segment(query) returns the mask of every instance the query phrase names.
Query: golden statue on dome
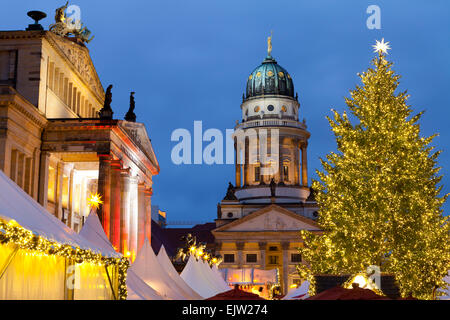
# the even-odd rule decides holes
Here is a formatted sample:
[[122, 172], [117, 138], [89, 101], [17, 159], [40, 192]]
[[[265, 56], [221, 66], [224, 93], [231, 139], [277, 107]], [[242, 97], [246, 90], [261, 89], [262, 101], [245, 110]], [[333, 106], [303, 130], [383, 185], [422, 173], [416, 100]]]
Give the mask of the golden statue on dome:
[[271, 56], [272, 48], [272, 30], [271, 32], [271, 36], [268, 37], [267, 42], [268, 47], [267, 52], [268, 50], [268, 56]]

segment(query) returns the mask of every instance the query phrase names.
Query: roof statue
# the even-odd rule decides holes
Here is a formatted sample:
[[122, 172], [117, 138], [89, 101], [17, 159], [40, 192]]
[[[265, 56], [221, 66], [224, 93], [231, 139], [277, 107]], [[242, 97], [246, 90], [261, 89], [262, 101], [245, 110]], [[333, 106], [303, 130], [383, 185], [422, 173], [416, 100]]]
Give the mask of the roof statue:
[[129, 109], [125, 116], [125, 120], [131, 122], [136, 122], [136, 114], [134, 113], [135, 105], [135, 101], [134, 96], [135, 92], [131, 92], [130, 95], [130, 104]]
[[[78, 39], [85, 43], [89, 43], [94, 37], [93, 35], [91, 38], [91, 31], [87, 27], [83, 26], [83, 23], [78, 19], [66, 16], [66, 10], [69, 6], [68, 0], [65, 5], [56, 9], [55, 12], [55, 23], [49, 26], [49, 30], [54, 33], [60, 36], [66, 36], [70, 34], [74, 35]], [[71, 12], [76, 14], [76, 9]]]
[[112, 97], [112, 93], [111, 91], [113, 86], [112, 84], [108, 86], [105, 95], [105, 99], [103, 108], [99, 111], [99, 117], [102, 119], [112, 119], [113, 115], [113, 112], [111, 107]]
[[229, 184], [226, 195], [224, 199], [225, 200], [237, 200], [237, 197], [235, 195], [235, 189], [231, 182], [229, 182]]
[[269, 37], [268, 37], [267, 41], [268, 47], [267, 52], [268, 50], [268, 56], [271, 56], [272, 48], [272, 30], [271, 32], [271, 36]]
[[272, 178], [270, 184], [271, 197], [275, 197], [276, 191], [276, 184], [274, 178]]

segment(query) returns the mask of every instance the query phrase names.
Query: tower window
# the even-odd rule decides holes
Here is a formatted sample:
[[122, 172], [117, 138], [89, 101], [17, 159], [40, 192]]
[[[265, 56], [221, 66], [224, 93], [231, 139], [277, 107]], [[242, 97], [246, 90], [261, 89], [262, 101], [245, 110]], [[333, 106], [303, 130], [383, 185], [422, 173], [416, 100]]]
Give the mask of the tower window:
[[259, 106], [255, 106], [254, 111], [255, 113], [260, 111], [260, 107]]
[[232, 218], [233, 217], [233, 213], [232, 212], [228, 212], [227, 214], [228, 218]]
[[258, 165], [256, 168], [255, 166], [255, 172], [254, 170], [255, 174], [255, 182], [259, 182], [260, 180], [260, 168]]
[[284, 181], [289, 181], [289, 166], [287, 165], [283, 165], [283, 173]]
[[296, 254], [291, 254], [291, 262], [296, 263], [300, 263], [301, 261], [301, 254], [295, 253]]
[[273, 111], [274, 110], [274, 106], [273, 105], [269, 105], [267, 108], [268, 111]]
[[287, 112], [287, 108], [284, 104], [281, 109], [282, 109], [282, 111], [286, 113]]

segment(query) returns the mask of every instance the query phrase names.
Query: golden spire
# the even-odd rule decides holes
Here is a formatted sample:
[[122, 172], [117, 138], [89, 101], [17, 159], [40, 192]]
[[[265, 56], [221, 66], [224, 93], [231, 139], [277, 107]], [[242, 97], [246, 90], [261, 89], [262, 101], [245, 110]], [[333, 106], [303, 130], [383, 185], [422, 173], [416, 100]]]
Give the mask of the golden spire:
[[268, 37], [267, 41], [268, 47], [267, 52], [268, 50], [268, 56], [271, 56], [272, 48], [272, 30], [271, 32], [271, 36], [269, 37]]

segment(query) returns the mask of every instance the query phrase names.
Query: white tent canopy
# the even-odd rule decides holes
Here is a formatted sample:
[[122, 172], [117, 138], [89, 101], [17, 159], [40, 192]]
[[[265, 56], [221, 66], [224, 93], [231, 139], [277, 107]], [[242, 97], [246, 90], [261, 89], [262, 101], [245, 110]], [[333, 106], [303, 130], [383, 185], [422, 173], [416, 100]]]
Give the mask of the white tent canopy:
[[135, 274], [133, 270], [128, 270], [127, 275], [127, 289], [128, 293], [127, 300], [164, 300], [164, 298], [156, 291], [148, 285], [140, 278]]
[[181, 274], [181, 276], [186, 283], [197, 292], [205, 299], [216, 295], [222, 292], [227, 291], [219, 289], [216, 283], [207, 276], [206, 270], [202, 267], [201, 262], [197, 261], [195, 257], [190, 256], [188, 261]]
[[199, 300], [204, 299], [200, 295], [191, 288], [181, 277], [178, 273], [170, 260], [164, 247], [165, 246], [161, 246], [160, 250], [157, 256], [158, 261], [162, 267], [171, 278], [178, 286], [183, 291], [183, 295], [195, 300]]
[[153, 288], [162, 296], [167, 299], [176, 300], [185, 300], [192, 299], [191, 297], [183, 295], [183, 291], [161, 266], [152, 249], [149, 241], [146, 239], [141, 249], [138, 253], [136, 259], [130, 268], [133, 272]]
[[212, 265], [214, 266], [211, 268], [213, 272], [216, 276], [218, 280], [218, 281], [224, 289], [227, 288], [225, 289], [231, 290], [232, 288], [228, 285], [223, 276], [216, 265]]
[[[99, 220], [98, 216], [95, 212], [91, 211], [79, 235], [88, 240], [106, 252], [112, 251], [115, 252], [114, 248], [107, 237]], [[160, 294], [148, 285], [131, 270], [129, 269], [127, 273], [127, 289], [128, 293], [127, 300], [162, 300], [163, 298]]]
[[309, 281], [305, 281], [297, 288], [291, 289], [288, 293], [283, 299], [284, 300], [302, 300], [308, 298], [309, 296], [307, 292], [308, 292], [310, 284]]
[[201, 267], [204, 272], [204, 274], [210, 281], [218, 291], [219, 293], [231, 290], [231, 289], [225, 282], [221, 276], [217, 276], [217, 275], [208, 264], [204, 261], [198, 261]]
[[26, 193], [11, 180], [0, 170], [0, 218], [6, 221], [14, 220], [24, 228], [32, 231], [36, 234], [49, 240], [57, 242], [61, 244], [67, 244], [80, 247], [82, 249], [89, 249], [105, 256], [110, 256], [119, 257], [122, 255], [114, 251], [106, 250], [99, 247], [80, 236], [54, 216], [49, 213], [38, 203]]

